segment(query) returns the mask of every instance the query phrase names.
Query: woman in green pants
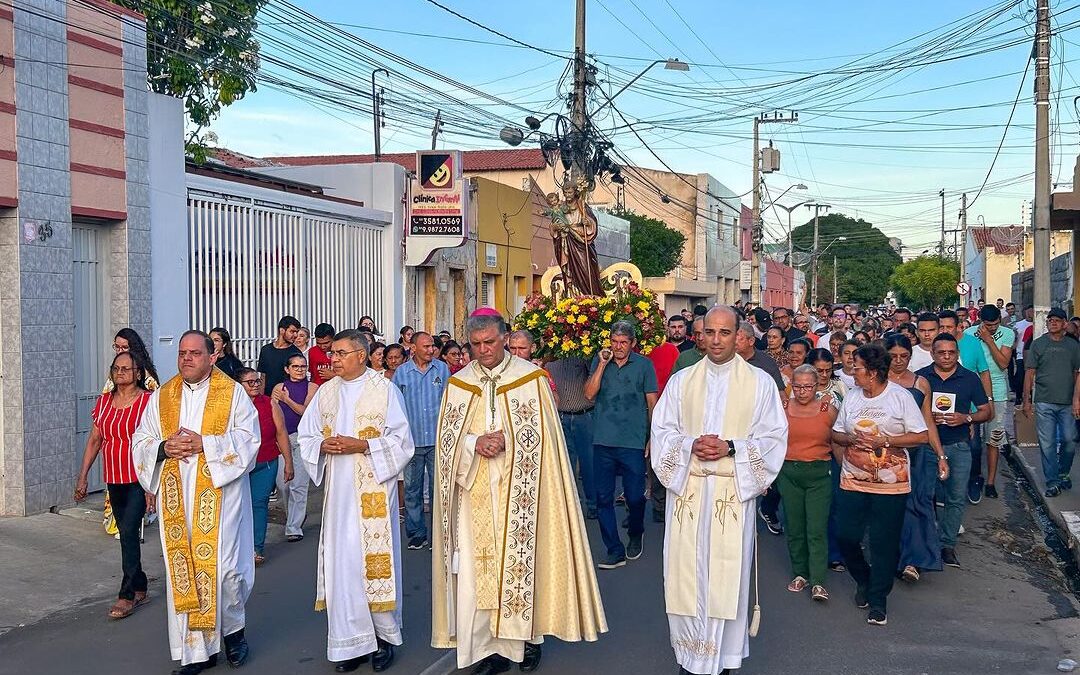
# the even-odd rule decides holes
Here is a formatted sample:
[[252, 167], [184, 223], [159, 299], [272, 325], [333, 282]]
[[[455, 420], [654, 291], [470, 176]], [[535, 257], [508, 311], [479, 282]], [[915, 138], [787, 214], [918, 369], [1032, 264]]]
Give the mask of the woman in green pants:
[[803, 364], [792, 373], [792, 398], [783, 402], [789, 423], [788, 445], [786, 459], [776, 481], [784, 506], [787, 541], [794, 576], [787, 589], [798, 594], [810, 586], [812, 599], [825, 602], [829, 596], [824, 586], [828, 563], [828, 520], [832, 496], [831, 467], [831, 429], [838, 413], [828, 396], [816, 400], [817, 373], [812, 365]]

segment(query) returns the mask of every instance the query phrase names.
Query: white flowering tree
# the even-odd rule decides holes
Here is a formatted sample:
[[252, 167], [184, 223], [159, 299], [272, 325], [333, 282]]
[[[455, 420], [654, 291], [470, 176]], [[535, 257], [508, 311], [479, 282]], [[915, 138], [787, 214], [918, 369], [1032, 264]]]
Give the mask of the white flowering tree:
[[222, 109], [256, 88], [259, 44], [254, 37], [257, 13], [268, 0], [217, 0], [200, 2], [196, 0], [115, 0], [121, 5], [141, 13], [146, 17], [148, 82], [152, 91], [177, 97], [184, 100], [188, 122], [187, 151], [197, 161], [204, 161], [206, 154], [205, 141], [208, 135], [204, 130]]

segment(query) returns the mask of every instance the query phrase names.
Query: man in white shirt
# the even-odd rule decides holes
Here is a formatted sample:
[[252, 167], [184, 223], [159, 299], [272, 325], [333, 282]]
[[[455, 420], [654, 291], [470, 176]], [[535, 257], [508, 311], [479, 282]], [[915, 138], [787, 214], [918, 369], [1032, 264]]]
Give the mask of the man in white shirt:
[[1022, 396], [1025, 373], [1024, 361], [1025, 347], [1023, 340], [1027, 328], [1033, 325], [1034, 307], [1028, 304], [1023, 311], [1023, 318], [1016, 322], [1014, 327], [1016, 335], [1015, 346], [1015, 369], [1011, 375], [1010, 386], [1016, 397], [1016, 403], [1018, 407], [1022, 404]]
[[917, 334], [918, 343], [913, 346], [909, 369], [914, 372], [933, 364], [932, 349], [933, 341], [941, 331], [939, 319], [935, 313], [925, 312], [918, 315], [917, 320]]

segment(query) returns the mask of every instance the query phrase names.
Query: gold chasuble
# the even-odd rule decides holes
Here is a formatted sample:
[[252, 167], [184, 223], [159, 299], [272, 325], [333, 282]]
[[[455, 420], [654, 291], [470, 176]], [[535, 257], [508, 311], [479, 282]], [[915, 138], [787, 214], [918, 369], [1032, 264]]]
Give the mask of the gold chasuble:
[[[392, 527], [397, 527], [397, 513], [389, 514], [387, 486], [377, 480], [370, 452], [353, 454], [353, 476], [361, 536], [364, 548], [364, 577], [367, 600], [371, 612], [388, 612], [396, 609], [396, 581], [393, 554]], [[350, 425], [354, 437], [367, 440], [379, 438], [387, 422], [387, 408], [391, 382], [382, 376], [365, 378], [363, 391], [357, 398]], [[332, 436], [340, 406], [342, 379], [338, 377], [328, 381], [320, 387], [318, 405], [323, 439]], [[320, 537], [319, 561], [317, 579], [316, 611], [326, 610], [326, 598], [322, 541]], [[326, 506], [327, 490], [324, 494], [324, 510]]]
[[[743, 523], [739, 522], [740, 504], [736, 484], [734, 459], [728, 456], [707, 463], [692, 455], [684, 494], [677, 497], [676, 520], [670, 524], [668, 571], [665, 580], [666, 611], [670, 614], [693, 616], [697, 615], [698, 572], [696, 567], [698, 524], [702, 518], [710, 518], [709, 539], [709, 579], [726, 580], [709, 584], [707, 613], [709, 617], [728, 620], [736, 618], [741, 583], [730, 581], [742, 579], [743, 541]], [[733, 360], [723, 420], [725, 438], [747, 439], [754, 412], [755, 397], [747, 392], [754, 392], [757, 380], [751, 366], [738, 356]], [[693, 439], [702, 436], [705, 412], [704, 402], [699, 404], [707, 391], [707, 376], [710, 363], [706, 357], [694, 365], [682, 382], [681, 423], [685, 435]], [[717, 483], [714, 504], [704, 505], [702, 495], [706, 478], [715, 476]], [[657, 474], [665, 472], [663, 464]]]
[[[161, 513], [166, 563], [169, 567], [174, 605], [178, 613], [188, 613], [188, 627], [193, 630], [215, 630], [217, 615], [217, 590], [218, 542], [223, 490], [214, 487], [204, 453], [198, 453], [194, 506], [193, 530], [188, 532], [179, 459], [169, 457], [164, 461], [161, 473]], [[211, 374], [200, 434], [204, 436], [219, 436], [225, 434], [230, 416], [235, 381], [214, 367]], [[167, 439], [179, 430], [183, 379], [176, 375], [161, 388], [159, 404], [162, 434]]]
[[[474, 361], [449, 380], [438, 425], [435, 470], [438, 483], [433, 516], [433, 647], [458, 648], [459, 630], [469, 632], [469, 627], [458, 626], [459, 602], [474, 603], [477, 616], [489, 616], [491, 640], [530, 641], [549, 634], [566, 641], [593, 641], [607, 629], [573, 474], [546, 372], [525, 360], [509, 355], [490, 372]], [[505, 452], [489, 460], [475, 453], [476, 436], [499, 430], [505, 437]], [[474, 597], [459, 597], [460, 576], [467, 574], [475, 583]], [[468, 523], [459, 520], [468, 512]]]

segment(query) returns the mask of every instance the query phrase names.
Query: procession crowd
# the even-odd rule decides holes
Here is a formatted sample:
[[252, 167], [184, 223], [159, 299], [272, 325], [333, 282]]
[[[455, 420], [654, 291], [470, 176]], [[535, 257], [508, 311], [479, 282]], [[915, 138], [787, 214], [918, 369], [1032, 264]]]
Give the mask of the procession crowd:
[[433, 567], [433, 646], [458, 648], [458, 665], [480, 675], [539, 668], [543, 635], [591, 641], [607, 629], [583, 522], [597, 519], [602, 542], [595, 569], [616, 570], [642, 556], [646, 514], [665, 527], [665, 591], [672, 644], [681, 673], [715, 673], [740, 667], [758, 619], [749, 610], [757, 515], [771, 534], [786, 536], [792, 570], [787, 590], [829, 602], [829, 572], [849, 573], [856, 583], [855, 603], [873, 626], [887, 624], [887, 598], [896, 578], [914, 584], [927, 572], [961, 567], [957, 548], [967, 507], [997, 496], [998, 458], [1015, 446], [1014, 412], [1034, 416], [1049, 498], [1068, 490], [1080, 409], [1078, 320], [1052, 309], [1042, 336], [1033, 339], [1032, 310], [1000, 302], [984, 306], [917, 313], [901, 308], [822, 305], [815, 309], [699, 306], [668, 317], [666, 342], [640, 355], [633, 324], [616, 322], [608, 346], [593, 358], [536, 359], [538, 340], [526, 331], [509, 332], [502, 315], [486, 307], [472, 314], [462, 336], [401, 329], [392, 343], [368, 316], [349, 329], [283, 317], [252, 369], [239, 360], [226, 327], [186, 333], [178, 346], [178, 377], [161, 385], [145, 344], [132, 329], [120, 330], [75, 489], [75, 500], [85, 499], [89, 472], [99, 454], [120, 538], [123, 582], [108, 617], [121, 620], [150, 599], [139, 551], [140, 524], [146, 511], [160, 511], [172, 655], [181, 675], [196, 675], [224, 656], [236, 667], [247, 658], [243, 608], [257, 566], [266, 563], [267, 512], [274, 492], [285, 508], [287, 542], [303, 541], [309, 487], [324, 486], [315, 608], [328, 611], [328, 658], [341, 673], [370, 660], [376, 673], [388, 669], [400, 644], [401, 550], [430, 551]]

